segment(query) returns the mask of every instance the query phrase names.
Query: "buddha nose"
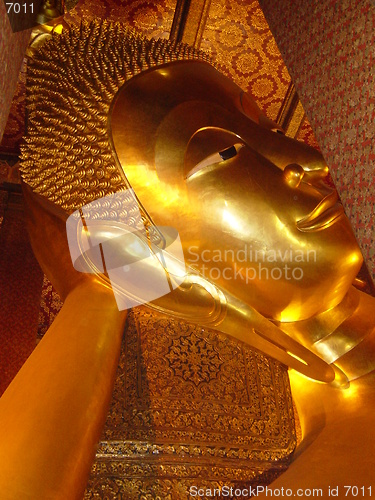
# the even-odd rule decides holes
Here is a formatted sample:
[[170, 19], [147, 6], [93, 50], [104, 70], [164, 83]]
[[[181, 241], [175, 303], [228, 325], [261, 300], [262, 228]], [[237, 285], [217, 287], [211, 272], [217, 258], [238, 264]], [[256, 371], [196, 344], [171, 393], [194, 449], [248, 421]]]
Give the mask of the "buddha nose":
[[327, 166], [314, 169], [305, 169], [300, 165], [296, 163], [293, 163], [286, 166], [283, 172], [283, 177], [286, 184], [292, 188], [297, 188], [302, 182], [311, 186], [323, 196], [327, 196], [336, 190], [329, 180], [329, 171]]
[[294, 163], [286, 166], [283, 172], [283, 176], [285, 181], [289, 186], [293, 188], [297, 188], [301, 182], [305, 174], [303, 167], [298, 164]]

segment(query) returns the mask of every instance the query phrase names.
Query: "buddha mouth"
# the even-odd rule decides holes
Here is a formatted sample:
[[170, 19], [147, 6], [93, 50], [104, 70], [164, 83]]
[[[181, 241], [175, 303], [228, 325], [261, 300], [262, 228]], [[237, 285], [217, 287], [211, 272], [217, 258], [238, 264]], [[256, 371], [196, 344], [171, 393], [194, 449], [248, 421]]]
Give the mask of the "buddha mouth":
[[333, 191], [322, 199], [309, 215], [297, 221], [296, 225], [299, 230], [303, 232], [314, 232], [329, 227], [339, 218], [345, 215], [343, 207], [339, 201], [336, 191]]

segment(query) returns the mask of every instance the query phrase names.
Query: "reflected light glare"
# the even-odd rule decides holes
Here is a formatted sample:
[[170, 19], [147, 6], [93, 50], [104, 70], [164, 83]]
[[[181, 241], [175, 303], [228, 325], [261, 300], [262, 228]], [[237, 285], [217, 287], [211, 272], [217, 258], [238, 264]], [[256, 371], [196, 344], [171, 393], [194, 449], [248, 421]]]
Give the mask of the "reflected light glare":
[[287, 355], [288, 353], [289, 355], [303, 364], [307, 366], [308, 365], [306, 361], [296, 355], [290, 351], [287, 351]]
[[64, 28], [63, 24], [59, 24], [55, 26], [52, 31], [54, 31], [52, 32], [60, 35], [62, 32]]
[[[88, 226], [88, 228], [83, 227], [83, 236], [87, 238], [88, 240], [91, 238], [95, 238], [97, 235], [97, 231], [96, 231]], [[100, 237], [102, 241], [109, 239], [113, 239], [114, 235], [114, 232], [112, 231], [100, 230]], [[112, 222], [110, 221], [104, 220], [103, 222]]]
[[352, 252], [348, 257], [348, 262], [352, 264], [358, 263], [358, 262], [362, 261], [362, 256], [357, 252]]
[[148, 169], [142, 165], [128, 165], [127, 170], [131, 171], [131, 178], [137, 178], [137, 185], [146, 186], [157, 186], [157, 189], [153, 189], [153, 197], [165, 207], [171, 206], [177, 202], [180, 204], [184, 204], [188, 202], [186, 198], [186, 194], [174, 186], [161, 181], [155, 171]]
[[352, 382], [349, 387], [341, 393], [342, 397], [346, 399], [353, 399], [357, 397], [358, 397], [359, 393], [358, 394], [358, 389]]
[[326, 344], [323, 342], [317, 342], [315, 345], [316, 350], [317, 350], [321, 357], [329, 363], [331, 363], [335, 361], [339, 356], [336, 352], [334, 352], [330, 346], [330, 345]]
[[318, 385], [326, 386], [329, 385], [325, 382], [320, 381], [312, 378], [295, 370], [296, 369], [289, 369], [288, 372], [289, 377], [291, 385], [292, 385], [292, 394], [294, 390], [295, 391], [298, 391], [305, 392], [306, 388], [306, 380]]
[[144, 242], [139, 238], [136, 239], [134, 239], [130, 240], [130, 244], [128, 246], [128, 252], [133, 255], [136, 256], [140, 256], [144, 254], [146, 248], [149, 253], [149, 249], [145, 242]]
[[242, 228], [240, 223], [236, 216], [229, 211], [228, 209], [224, 209], [222, 215], [223, 221], [229, 223], [232, 228], [238, 231], [241, 231]]
[[294, 304], [290, 304], [281, 312], [279, 320], [281, 322], [292, 322], [297, 321], [300, 317], [300, 316], [303, 311], [303, 304], [301, 303], [300, 305]]

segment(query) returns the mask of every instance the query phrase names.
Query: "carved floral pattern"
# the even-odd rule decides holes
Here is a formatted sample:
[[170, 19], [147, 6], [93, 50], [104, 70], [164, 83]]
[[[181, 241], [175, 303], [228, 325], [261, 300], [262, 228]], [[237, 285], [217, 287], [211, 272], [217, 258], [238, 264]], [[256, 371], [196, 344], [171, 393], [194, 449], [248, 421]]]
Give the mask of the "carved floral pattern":
[[245, 487], [256, 484], [267, 484], [285, 470], [296, 442], [292, 404], [287, 371], [281, 364], [260, 354], [219, 333], [163, 316], [139, 306], [130, 313], [120, 360], [113, 400], [85, 498], [132, 499], [163, 499], [180, 500], [189, 497], [189, 488], [193, 485], [210, 488], [219, 488], [224, 485]]
[[176, 339], [172, 339], [172, 342], [169, 353], [164, 357], [169, 360], [170, 369], [176, 377], [181, 377], [185, 381], [189, 380], [197, 386], [202, 382], [210, 382], [211, 379], [216, 378], [218, 372], [223, 362], [220, 358], [219, 354], [213, 346], [205, 338], [199, 337], [194, 333], [189, 336], [182, 336]]

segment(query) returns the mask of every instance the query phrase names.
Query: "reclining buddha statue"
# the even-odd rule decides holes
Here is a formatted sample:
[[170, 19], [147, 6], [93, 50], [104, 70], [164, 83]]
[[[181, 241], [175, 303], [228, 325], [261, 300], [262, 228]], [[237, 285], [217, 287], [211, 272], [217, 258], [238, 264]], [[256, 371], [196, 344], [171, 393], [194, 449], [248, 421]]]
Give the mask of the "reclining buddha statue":
[[[252, 98], [209, 63], [206, 55], [182, 44], [145, 39], [122, 25], [94, 22], [52, 37], [35, 55], [28, 68], [28, 126], [22, 152], [22, 170], [32, 244], [41, 266], [65, 302], [57, 319], [0, 400], [1, 498], [82, 498], [111, 397], [127, 310], [138, 305], [234, 339], [290, 367], [293, 394], [300, 413], [303, 437], [300, 454], [280, 481], [301, 481], [298, 467], [311, 468], [311, 477], [317, 478], [313, 463], [325, 468], [319, 480], [329, 477], [336, 485], [349, 476], [345, 450], [333, 459], [333, 445], [339, 437], [349, 439], [348, 429], [358, 410], [370, 441], [370, 415], [364, 403], [373, 393], [374, 299], [352, 286], [362, 263], [361, 254], [335, 190], [327, 184], [328, 168], [319, 152], [282, 134], [282, 130], [261, 112]], [[359, 451], [364, 433], [351, 431], [350, 437]], [[362, 485], [366, 477], [366, 467], [361, 467]], [[358, 387], [354, 401], [347, 397]]]

